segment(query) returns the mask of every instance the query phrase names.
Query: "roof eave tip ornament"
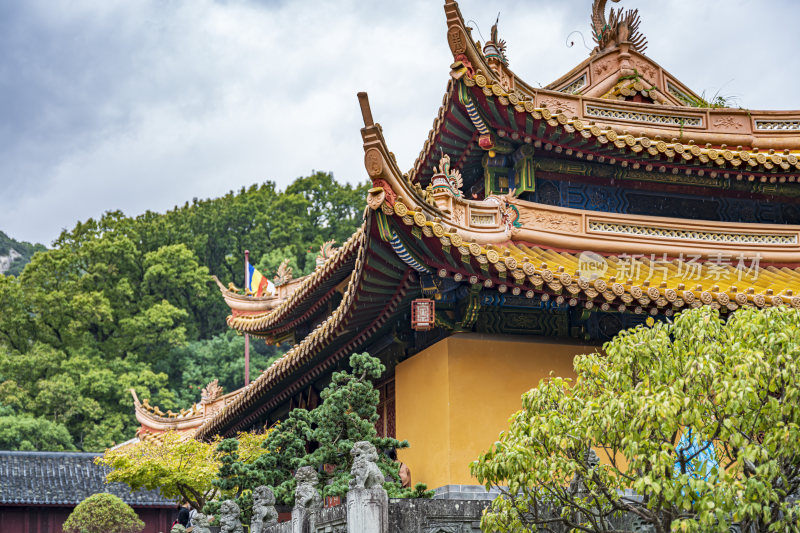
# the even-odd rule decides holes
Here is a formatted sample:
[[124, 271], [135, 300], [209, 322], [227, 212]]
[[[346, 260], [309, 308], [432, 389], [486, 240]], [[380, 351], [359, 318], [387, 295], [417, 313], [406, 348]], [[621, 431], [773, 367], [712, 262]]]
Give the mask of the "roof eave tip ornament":
[[[638, 9], [628, 9], [627, 11], [611, 9], [607, 20], [605, 16], [605, 9], [607, 0], [594, 0], [592, 7], [591, 25], [593, 40], [597, 45], [591, 54], [596, 54], [602, 51], [615, 48], [624, 43], [628, 43], [632, 49], [643, 54], [647, 46], [647, 39], [639, 30], [641, 19], [638, 13]], [[617, 4], [621, 0], [611, 0]]]
[[367, 128], [375, 125], [371, 110], [367, 93], [362, 91], [357, 93], [358, 98], [365, 127]]
[[491, 28], [490, 40], [485, 43], [483, 49], [484, 57], [490, 62], [493, 60], [498, 61], [507, 67], [508, 65], [508, 59], [506, 55], [507, 44], [506, 41], [499, 38], [498, 32], [499, 16], [499, 12], [496, 21]]

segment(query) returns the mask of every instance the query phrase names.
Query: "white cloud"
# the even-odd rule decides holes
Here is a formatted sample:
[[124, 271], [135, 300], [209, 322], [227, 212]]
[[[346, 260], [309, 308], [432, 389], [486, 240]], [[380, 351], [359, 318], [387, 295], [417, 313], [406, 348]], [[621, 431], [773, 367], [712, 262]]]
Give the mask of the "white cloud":
[[[355, 93], [367, 89], [373, 109], [402, 168], [412, 165], [439, 107], [451, 61], [446, 42], [443, 8], [437, 0], [400, 2], [314, 1], [275, 3], [200, 0], [132, 2], [104, 0], [65, 2], [26, 2], [0, 13], [0, 49], [7, 51], [0, 59], [0, 96], [6, 104], [0, 129], [0, 228], [16, 238], [50, 242], [61, 228], [113, 208], [134, 215], [149, 209], [162, 211], [194, 197], [208, 197], [270, 178], [282, 186], [314, 169], [333, 171], [340, 180], [365, 180], [359, 131], [361, 120]], [[776, 1], [693, 2], [676, 0], [657, 4], [641, 2], [642, 28], [650, 40], [649, 55], [696, 90], [738, 95], [743, 106], [754, 108], [786, 108], [796, 104], [790, 88], [796, 83], [797, 68], [787, 68], [796, 45], [789, 23], [789, 3]], [[564, 73], [588, 55], [578, 37], [574, 48], [565, 47], [566, 35], [575, 28], [587, 33], [590, 1], [465, 0], [459, 3], [466, 19], [474, 19], [485, 36], [499, 9], [501, 36], [508, 41], [511, 66], [528, 82], [546, 84]], [[755, 13], [772, 13], [767, 26], [743, 24]]]

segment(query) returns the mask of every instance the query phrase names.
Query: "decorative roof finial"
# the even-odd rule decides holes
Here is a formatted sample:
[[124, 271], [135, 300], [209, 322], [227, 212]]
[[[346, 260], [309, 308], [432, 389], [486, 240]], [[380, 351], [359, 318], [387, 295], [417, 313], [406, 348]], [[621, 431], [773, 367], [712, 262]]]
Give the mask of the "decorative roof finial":
[[451, 168], [451, 162], [448, 154], [443, 154], [440, 159], [438, 170], [433, 176], [431, 182], [434, 193], [440, 190], [445, 190], [456, 197], [462, 197], [463, 180], [460, 171]]
[[289, 258], [285, 258], [280, 264], [275, 275], [274, 279], [276, 287], [288, 283], [293, 277], [293, 270], [291, 266], [289, 266], [290, 260]]
[[219, 380], [215, 379], [207, 384], [202, 390], [201, 403], [209, 403], [223, 395], [223, 389], [219, 384]]
[[320, 250], [317, 255], [315, 260], [317, 269], [321, 268], [327, 260], [331, 258], [336, 250], [334, 246], [335, 242], [334, 240], [330, 240], [325, 242], [321, 245]]
[[[647, 46], [647, 39], [638, 29], [641, 22], [638, 11], [630, 9], [626, 11], [611, 9], [607, 21], [605, 15], [606, 0], [593, 0], [591, 22], [593, 39], [597, 45], [593, 53], [617, 47], [621, 43], [625, 42], [630, 43], [631, 47], [639, 53], [643, 53]], [[611, 0], [617, 3], [621, 0]]]
[[505, 40], [499, 39], [498, 34], [499, 12], [495, 23], [491, 28], [490, 40], [485, 43], [483, 50], [485, 56], [487, 60], [491, 59], [495, 59], [501, 62], [506, 66], [508, 66], [508, 60], [506, 54], [505, 54], [507, 46]]

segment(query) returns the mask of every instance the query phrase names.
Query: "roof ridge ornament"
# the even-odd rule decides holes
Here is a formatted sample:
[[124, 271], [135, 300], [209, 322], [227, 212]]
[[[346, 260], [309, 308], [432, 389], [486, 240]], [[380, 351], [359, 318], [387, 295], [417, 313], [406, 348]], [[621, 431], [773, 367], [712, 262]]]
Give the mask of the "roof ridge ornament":
[[287, 284], [289, 281], [293, 279], [293, 270], [291, 266], [289, 266], [290, 260], [289, 258], [284, 258], [280, 264], [275, 275], [274, 279], [276, 287]]
[[209, 403], [215, 400], [223, 395], [223, 390], [219, 383], [219, 379], [215, 379], [210, 382], [202, 389], [201, 394], [201, 403]]
[[335, 245], [335, 240], [330, 240], [325, 242], [321, 245], [320, 249], [315, 259], [316, 269], [322, 268], [327, 260], [328, 260], [333, 256], [337, 249], [334, 245]]
[[444, 152], [440, 159], [437, 171], [433, 176], [431, 180], [432, 188], [434, 193], [442, 191], [446, 191], [453, 196], [458, 197], [463, 197], [463, 179], [459, 170], [455, 169], [451, 169], [451, 161], [449, 155]]
[[[641, 19], [638, 13], [638, 9], [629, 9], [625, 11], [621, 8], [617, 10], [611, 8], [608, 21], [605, 16], [605, 9], [607, 0], [594, 0], [592, 7], [591, 25], [593, 39], [597, 45], [592, 54], [598, 53], [604, 50], [615, 48], [622, 43], [629, 43], [633, 49], [642, 54], [647, 47], [647, 39], [639, 30]], [[621, 0], [611, 0], [617, 4]]]
[[499, 61], [507, 67], [508, 65], [508, 59], [506, 55], [507, 44], [505, 40], [499, 38], [498, 31], [498, 26], [500, 13], [498, 13], [496, 21], [491, 27], [490, 40], [485, 43], [483, 49], [483, 53], [487, 60], [491, 59], [495, 59]]

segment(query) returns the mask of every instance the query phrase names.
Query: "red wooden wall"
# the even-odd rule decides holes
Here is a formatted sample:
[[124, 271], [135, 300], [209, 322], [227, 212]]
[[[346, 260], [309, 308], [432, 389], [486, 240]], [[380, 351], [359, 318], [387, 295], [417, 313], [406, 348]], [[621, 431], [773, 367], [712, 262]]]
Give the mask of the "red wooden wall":
[[[72, 511], [74, 507], [28, 506], [1, 506], [0, 511], [0, 532], [5, 533], [62, 533], [62, 525]], [[142, 533], [167, 533], [173, 521], [177, 516], [177, 511], [174, 507], [164, 508], [143, 507], [134, 509], [140, 518], [145, 522], [145, 528]]]

